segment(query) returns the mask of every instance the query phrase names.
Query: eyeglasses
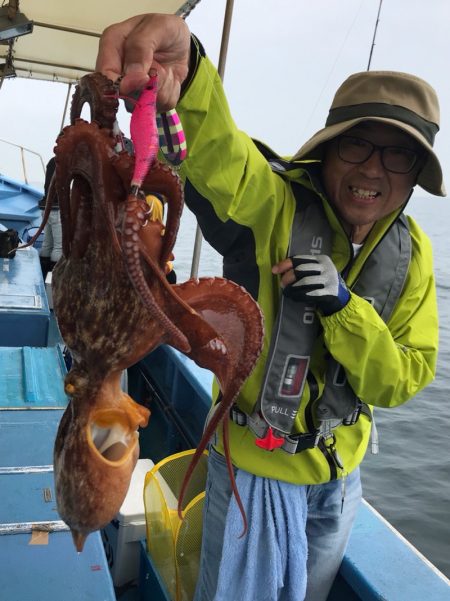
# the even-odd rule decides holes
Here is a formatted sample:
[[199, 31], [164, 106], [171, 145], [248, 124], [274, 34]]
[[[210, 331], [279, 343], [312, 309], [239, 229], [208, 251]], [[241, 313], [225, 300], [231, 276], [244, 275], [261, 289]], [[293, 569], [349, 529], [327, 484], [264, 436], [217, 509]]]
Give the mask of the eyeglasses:
[[399, 174], [404, 174], [408, 173], [413, 169], [421, 155], [419, 152], [412, 149], [399, 146], [380, 146], [362, 138], [354, 136], [342, 135], [337, 138], [338, 144], [338, 157], [345, 162], [356, 164], [361, 164], [367, 161], [373, 154], [376, 150], [380, 151], [381, 162], [384, 168], [388, 171]]

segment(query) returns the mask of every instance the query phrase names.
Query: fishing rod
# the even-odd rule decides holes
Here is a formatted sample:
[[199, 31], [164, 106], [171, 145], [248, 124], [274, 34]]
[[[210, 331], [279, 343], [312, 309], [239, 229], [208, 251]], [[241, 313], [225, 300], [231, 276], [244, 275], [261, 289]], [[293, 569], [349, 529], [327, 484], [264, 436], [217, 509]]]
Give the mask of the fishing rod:
[[370, 51], [369, 59], [367, 67], [367, 71], [371, 70], [370, 69], [371, 62], [374, 48], [377, 31], [382, 4], [383, 0], [380, 0], [378, 10], [377, 17], [375, 25], [372, 43]]

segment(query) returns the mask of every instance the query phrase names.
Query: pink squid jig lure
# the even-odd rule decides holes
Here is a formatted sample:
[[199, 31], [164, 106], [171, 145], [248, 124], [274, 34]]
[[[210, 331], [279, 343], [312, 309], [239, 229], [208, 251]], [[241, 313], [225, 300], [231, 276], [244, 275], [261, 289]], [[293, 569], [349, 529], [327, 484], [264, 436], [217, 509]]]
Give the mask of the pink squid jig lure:
[[139, 96], [132, 113], [130, 124], [130, 135], [134, 147], [135, 157], [135, 166], [131, 183], [131, 187], [132, 193], [136, 195], [142, 184], [149, 170], [156, 160], [159, 147], [159, 139], [156, 118], [157, 76], [156, 72], [150, 74], [150, 80]]

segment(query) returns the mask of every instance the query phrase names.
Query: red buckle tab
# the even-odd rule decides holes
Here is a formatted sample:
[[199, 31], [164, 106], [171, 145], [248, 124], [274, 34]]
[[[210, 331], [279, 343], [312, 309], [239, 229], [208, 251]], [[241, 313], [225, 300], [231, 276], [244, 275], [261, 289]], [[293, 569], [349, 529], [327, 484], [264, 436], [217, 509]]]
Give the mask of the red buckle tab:
[[255, 444], [259, 447], [271, 451], [282, 446], [284, 442], [284, 438], [276, 436], [273, 433], [272, 427], [268, 426], [267, 434], [262, 438], [255, 439]]

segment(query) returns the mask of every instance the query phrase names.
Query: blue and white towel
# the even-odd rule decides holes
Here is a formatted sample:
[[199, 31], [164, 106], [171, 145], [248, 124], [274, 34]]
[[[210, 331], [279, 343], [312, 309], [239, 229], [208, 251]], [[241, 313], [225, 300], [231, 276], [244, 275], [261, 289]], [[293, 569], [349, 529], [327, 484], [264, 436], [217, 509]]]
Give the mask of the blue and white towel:
[[242, 470], [238, 470], [236, 482], [246, 513], [249, 526], [247, 533], [239, 539], [243, 527], [242, 518], [233, 495], [227, 513], [224, 540], [217, 591], [213, 601], [228, 601], [235, 599], [241, 601], [299, 601], [304, 598], [306, 587], [307, 540], [305, 531], [307, 512], [306, 487], [256, 476]]

